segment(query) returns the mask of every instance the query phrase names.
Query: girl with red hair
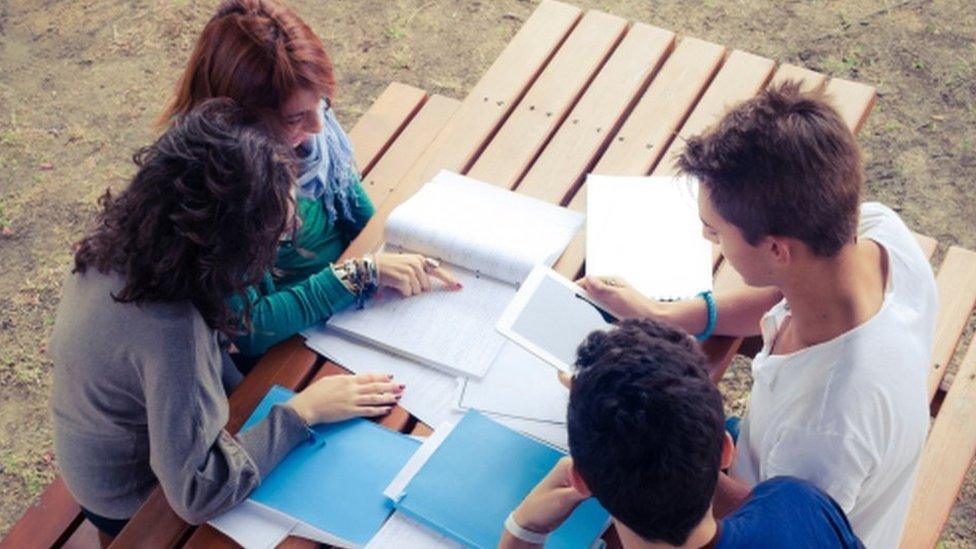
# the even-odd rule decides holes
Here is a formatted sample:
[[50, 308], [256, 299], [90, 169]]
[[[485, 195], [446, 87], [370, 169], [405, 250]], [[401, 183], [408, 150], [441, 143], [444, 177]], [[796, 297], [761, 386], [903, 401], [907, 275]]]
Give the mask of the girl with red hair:
[[295, 151], [298, 170], [297, 224], [280, 244], [275, 267], [259, 285], [231, 298], [238, 309], [250, 304], [252, 319], [247, 335], [235, 339], [242, 369], [273, 345], [357, 302], [361, 305], [378, 287], [389, 287], [409, 297], [432, 289], [432, 279], [438, 279], [454, 290], [461, 285], [434, 261], [415, 254], [378, 253], [337, 264], [333, 263], [373, 216], [374, 208], [362, 185], [354, 163], [351, 145], [330, 107], [335, 85], [332, 63], [319, 38], [292, 9], [274, 0], [224, 0], [201, 34], [171, 102], [159, 120], [164, 125], [201, 102], [214, 97], [230, 97], [243, 107], [250, 122], [264, 127]]

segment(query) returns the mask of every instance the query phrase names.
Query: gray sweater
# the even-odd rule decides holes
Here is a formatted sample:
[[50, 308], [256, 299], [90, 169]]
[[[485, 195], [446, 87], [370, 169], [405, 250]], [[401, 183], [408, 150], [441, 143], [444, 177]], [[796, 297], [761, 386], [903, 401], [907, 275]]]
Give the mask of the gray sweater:
[[121, 276], [102, 274], [91, 268], [84, 274], [70, 275], [65, 283], [50, 344], [54, 365], [53, 408], [56, 454], [62, 477], [80, 505], [100, 515], [117, 520], [131, 517], [158, 482], [172, 507], [184, 520], [198, 525], [243, 500], [294, 446], [309, 438], [309, 431], [299, 416], [288, 407], [276, 406], [265, 420], [243, 434], [234, 437], [224, 430], [228, 417], [227, 395], [242, 381], [240, 373], [218, 343], [217, 333], [209, 328], [197, 310], [188, 302], [128, 304], [114, 302], [110, 294], [122, 288]]

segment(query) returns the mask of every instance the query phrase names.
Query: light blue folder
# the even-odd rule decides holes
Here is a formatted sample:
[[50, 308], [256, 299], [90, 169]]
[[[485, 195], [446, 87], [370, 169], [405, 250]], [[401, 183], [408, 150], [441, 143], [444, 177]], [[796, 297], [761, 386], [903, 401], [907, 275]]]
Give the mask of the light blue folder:
[[[408, 484], [396, 504], [398, 509], [422, 523], [468, 546], [487, 549], [498, 546], [506, 517], [565, 454], [516, 432], [474, 411], [470, 411], [460, 421]], [[592, 498], [583, 502], [565, 523], [550, 536], [546, 548], [585, 548], [591, 545], [607, 526], [610, 515]]]
[[[373, 537], [393, 510], [393, 504], [381, 494], [420, 445], [416, 440], [389, 430], [365, 419], [357, 418], [338, 423], [314, 426], [316, 440], [300, 444], [276, 467], [250, 495], [251, 499], [355, 544], [364, 545]], [[287, 401], [294, 393], [275, 385], [257, 407], [242, 429], [246, 430], [266, 416], [274, 404]]]

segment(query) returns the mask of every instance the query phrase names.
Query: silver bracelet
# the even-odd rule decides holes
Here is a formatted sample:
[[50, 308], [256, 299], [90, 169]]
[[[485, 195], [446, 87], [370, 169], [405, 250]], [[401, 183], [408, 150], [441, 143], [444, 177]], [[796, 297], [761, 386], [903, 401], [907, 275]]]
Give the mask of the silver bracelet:
[[518, 525], [514, 518], [514, 511], [507, 516], [504, 525], [506, 530], [516, 538], [527, 543], [544, 545], [549, 535], [528, 530]]

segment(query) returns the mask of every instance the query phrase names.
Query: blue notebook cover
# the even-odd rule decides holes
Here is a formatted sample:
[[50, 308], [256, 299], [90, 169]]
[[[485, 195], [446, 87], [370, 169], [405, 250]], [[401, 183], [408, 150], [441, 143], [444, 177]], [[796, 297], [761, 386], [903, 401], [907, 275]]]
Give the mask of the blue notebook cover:
[[[382, 493], [420, 445], [417, 441], [407, 436], [389, 430], [365, 419], [357, 418], [338, 423], [314, 426], [316, 440], [303, 443], [294, 449], [263, 481], [251, 494], [250, 498], [329, 533], [359, 545], [365, 545], [376, 533], [393, 510], [393, 505]], [[266, 416], [274, 404], [286, 401], [293, 396], [292, 392], [279, 386], [273, 386], [241, 429], [246, 430]]]
[[[460, 421], [408, 484], [396, 505], [399, 510], [434, 529], [466, 545], [481, 548], [495, 548], [499, 543], [506, 517], [565, 454], [516, 432], [474, 411], [470, 411]], [[582, 503], [565, 523], [550, 536], [546, 548], [584, 548], [589, 546], [607, 527], [609, 515], [593, 497]]]

